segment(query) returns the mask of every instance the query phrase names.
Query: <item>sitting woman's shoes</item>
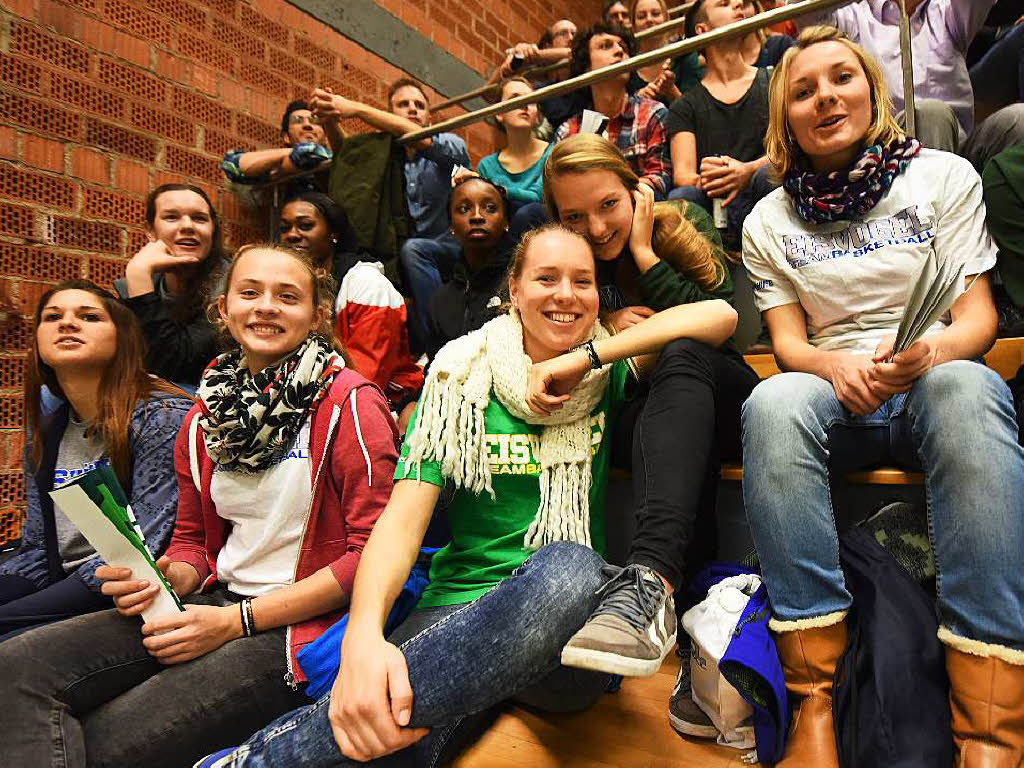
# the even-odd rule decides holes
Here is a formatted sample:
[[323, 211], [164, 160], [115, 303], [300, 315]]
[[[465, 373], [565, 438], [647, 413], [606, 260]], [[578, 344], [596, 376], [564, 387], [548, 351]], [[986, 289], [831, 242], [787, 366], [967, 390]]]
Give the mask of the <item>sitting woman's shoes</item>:
[[787, 690], [792, 698], [797, 699], [792, 718], [783, 758], [776, 768], [839, 768], [832, 708], [833, 681], [837, 664], [846, 644], [846, 623], [844, 619], [832, 625], [776, 633], [775, 638]]
[[1024, 666], [1014, 665], [998, 658], [982, 656], [964, 652], [946, 645], [946, 660], [950, 683], [950, 699], [954, 740], [957, 753], [956, 768], [1020, 768], [1024, 763]]

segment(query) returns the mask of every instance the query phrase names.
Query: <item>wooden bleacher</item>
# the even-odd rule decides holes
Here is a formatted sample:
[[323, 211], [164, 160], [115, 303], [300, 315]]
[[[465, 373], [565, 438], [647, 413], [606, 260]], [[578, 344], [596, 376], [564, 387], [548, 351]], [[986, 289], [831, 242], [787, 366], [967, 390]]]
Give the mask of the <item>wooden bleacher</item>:
[[658, 674], [648, 678], [625, 680], [619, 693], [604, 695], [595, 706], [585, 712], [573, 715], [539, 714], [513, 706], [500, 714], [492, 726], [452, 765], [456, 768], [640, 768], [677, 768], [681, 766], [700, 766], [704, 768], [733, 768], [746, 765], [741, 758], [744, 752], [716, 745], [713, 741], [681, 737], [669, 724], [667, 710], [679, 663], [674, 653], [670, 654]]
[[[1005, 380], [1013, 377], [1024, 362], [1024, 338], [1003, 338], [997, 340], [994, 346], [985, 357], [985, 362]], [[843, 478], [849, 483], [865, 485], [920, 485], [924, 483], [924, 477], [922, 473], [904, 471], [889, 467], [872, 470], [844, 473]], [[773, 355], [768, 354], [745, 355], [746, 361], [762, 380], [780, 372]], [[723, 465], [721, 475], [723, 480], [741, 482], [743, 475], [742, 466], [735, 464]]]
[[[705, 740], [682, 737], [668, 723], [667, 709], [679, 662], [671, 653], [659, 673], [649, 678], [624, 680], [620, 693], [606, 695], [591, 709], [575, 715], [542, 715], [520, 707], [507, 707], [488, 730], [453, 764], [457, 768], [617, 768], [672, 768], [689, 765], [716, 768], [747, 765], [742, 760], [743, 753]], [[1011, 378], [1024, 362], [1024, 338], [999, 339], [985, 358], [987, 363], [1005, 379]], [[869, 471], [846, 473], [843, 478], [847, 483], [876, 486], [920, 486], [924, 475], [891, 468], [880, 468]], [[746, 356], [747, 361], [763, 379], [779, 372], [772, 354]], [[722, 479], [738, 483], [742, 479], [742, 466], [723, 466]]]

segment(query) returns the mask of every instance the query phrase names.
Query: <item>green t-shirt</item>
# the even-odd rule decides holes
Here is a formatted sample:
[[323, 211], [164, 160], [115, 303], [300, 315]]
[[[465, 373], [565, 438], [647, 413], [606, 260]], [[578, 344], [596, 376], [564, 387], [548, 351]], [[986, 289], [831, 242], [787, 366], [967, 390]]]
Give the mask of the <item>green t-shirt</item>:
[[[477, 494], [462, 488], [456, 490], [447, 511], [452, 541], [434, 555], [430, 571], [430, 582], [416, 607], [423, 608], [472, 602], [510, 576], [532, 553], [524, 547], [524, 538], [538, 508], [540, 464], [536, 456], [543, 426], [529, 424], [514, 416], [493, 396], [484, 413], [494, 499], [485, 492]], [[628, 368], [623, 360], [613, 365], [605, 394], [591, 414], [592, 446], [592, 482], [590, 494], [591, 538], [595, 551], [604, 554], [604, 501], [609, 464], [611, 426], [618, 407], [624, 399]], [[438, 462], [405, 465], [409, 441], [405, 440], [396, 468], [394, 480], [417, 479], [440, 486], [446, 484]]]

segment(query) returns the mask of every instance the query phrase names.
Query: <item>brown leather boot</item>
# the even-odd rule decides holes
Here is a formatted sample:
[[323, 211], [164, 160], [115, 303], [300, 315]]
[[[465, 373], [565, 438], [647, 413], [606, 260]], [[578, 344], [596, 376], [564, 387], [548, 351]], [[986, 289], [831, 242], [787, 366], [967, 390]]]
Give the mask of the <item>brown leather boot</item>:
[[995, 657], [984, 657], [964, 652], [947, 645], [945, 649], [947, 668], [951, 684], [950, 699], [955, 747], [958, 755], [956, 765], [960, 768], [1018, 768], [1024, 764], [1024, 666], [1014, 665]]
[[846, 621], [828, 626], [775, 633], [775, 640], [784, 674], [786, 687], [791, 696], [799, 699], [793, 714], [784, 754], [776, 768], [838, 768], [838, 758], [832, 709], [833, 680], [838, 660], [846, 645]]

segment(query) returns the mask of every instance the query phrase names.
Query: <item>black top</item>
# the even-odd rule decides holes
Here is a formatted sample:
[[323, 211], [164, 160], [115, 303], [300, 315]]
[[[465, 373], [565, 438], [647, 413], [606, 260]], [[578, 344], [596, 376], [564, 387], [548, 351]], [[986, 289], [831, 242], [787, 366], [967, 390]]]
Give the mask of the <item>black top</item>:
[[431, 361], [440, 349], [448, 342], [479, 328], [488, 321], [498, 315], [499, 295], [505, 286], [510, 250], [504, 241], [499, 245], [493, 258], [484, 268], [475, 273], [471, 273], [465, 258], [461, 252], [455, 267], [452, 280], [442, 285], [431, 298], [427, 318], [426, 354]]
[[716, 99], [702, 83], [685, 93], [671, 105], [667, 126], [670, 138], [681, 131], [696, 134], [697, 169], [704, 157], [726, 155], [745, 163], [764, 155], [764, 140], [768, 127], [768, 87], [770, 76], [767, 69], [760, 69], [747, 92], [736, 103], [726, 104]]
[[174, 299], [163, 292], [161, 278], [157, 275], [154, 279], [154, 292], [128, 298], [126, 282], [122, 279], [116, 280], [114, 286], [119, 296], [138, 319], [147, 346], [145, 361], [147, 371], [169, 381], [193, 389], [197, 387], [205, 367], [219, 353], [218, 332], [201, 310], [186, 322], [182, 323], [174, 317]]
[[783, 34], [775, 34], [767, 37], [763, 43], [761, 51], [753, 66], [760, 68], [772, 68], [777, 66], [786, 50], [794, 44], [793, 38]]
[[[589, 89], [585, 89], [556, 96], [551, 96], [537, 103], [541, 113], [555, 129], [565, 121], [583, 110], [587, 106], [589, 97]], [[534, 90], [560, 82], [559, 78], [547, 81], [538, 81], [533, 83]]]

